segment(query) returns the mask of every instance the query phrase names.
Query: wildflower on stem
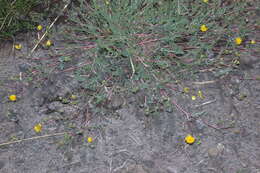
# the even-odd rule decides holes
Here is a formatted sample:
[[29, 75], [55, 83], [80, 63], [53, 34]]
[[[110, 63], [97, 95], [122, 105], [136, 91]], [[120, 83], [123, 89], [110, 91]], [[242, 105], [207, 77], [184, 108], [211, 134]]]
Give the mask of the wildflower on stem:
[[15, 49], [19, 50], [23, 47], [22, 46], [21, 44], [15, 44], [14, 48], [15, 46]]
[[255, 40], [251, 40], [250, 42], [251, 44], [255, 44], [257, 42]]
[[52, 45], [52, 41], [51, 40], [47, 40], [45, 45], [48, 47], [50, 47]]
[[44, 28], [43, 27], [42, 25], [38, 25], [37, 28], [38, 31], [40, 31]]
[[239, 65], [240, 65], [240, 61], [237, 59], [236, 59], [232, 61], [234, 63], [232, 64]]
[[189, 93], [190, 89], [191, 88], [185, 87], [183, 90], [184, 93]]
[[10, 95], [9, 98], [10, 101], [16, 101], [17, 99], [16, 95]]
[[198, 91], [198, 95], [202, 100], [204, 97], [201, 90]]
[[235, 39], [235, 43], [238, 45], [240, 45], [242, 42], [242, 38], [240, 37], [236, 37]]
[[185, 142], [188, 144], [193, 144], [195, 142], [195, 138], [191, 135], [187, 135], [185, 138]]
[[42, 131], [42, 125], [39, 123], [34, 126], [34, 130], [37, 134], [38, 133]]
[[206, 25], [204, 24], [200, 26], [200, 30], [203, 32], [206, 32], [208, 29]]
[[196, 96], [191, 96], [191, 98], [193, 101], [196, 100]]
[[92, 143], [93, 142], [93, 138], [92, 137], [88, 137], [87, 140], [88, 143]]
[[109, 0], [105, 0], [105, 4], [108, 5], [110, 4]]
[[73, 100], [76, 100], [77, 98], [77, 96], [73, 94], [72, 94], [70, 98]]

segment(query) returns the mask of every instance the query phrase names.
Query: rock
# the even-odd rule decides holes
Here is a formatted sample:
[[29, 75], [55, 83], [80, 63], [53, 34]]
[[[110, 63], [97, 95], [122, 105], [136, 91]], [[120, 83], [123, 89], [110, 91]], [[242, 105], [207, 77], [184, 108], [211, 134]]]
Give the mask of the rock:
[[213, 147], [208, 150], [208, 154], [210, 157], [214, 157], [218, 156], [219, 153], [217, 148], [215, 147]]
[[23, 64], [19, 64], [18, 67], [21, 73], [22, 72], [26, 72], [30, 70], [31, 67], [32, 66], [26, 63], [21, 63]]
[[113, 96], [111, 99], [110, 103], [109, 104], [109, 108], [116, 110], [116, 109], [120, 109], [120, 107], [124, 104], [124, 100], [121, 96], [115, 95], [117, 96]]
[[235, 134], [240, 134], [241, 132], [240, 128], [235, 128], [231, 131]]
[[48, 110], [54, 112], [52, 111], [57, 111], [63, 107], [63, 104], [61, 103], [62, 102], [56, 101], [51, 103], [47, 106], [48, 108]]
[[73, 116], [77, 111], [77, 109], [76, 108], [69, 105], [63, 104], [61, 102], [55, 101], [56, 102], [52, 102], [47, 106], [48, 110], [46, 113], [58, 112], [58, 113], [67, 115], [72, 118], [71, 116]]
[[254, 68], [253, 65], [259, 62], [259, 58], [255, 56], [253, 56], [246, 54], [242, 54], [240, 57], [240, 67], [244, 70], [248, 69], [252, 69]]
[[217, 148], [220, 154], [221, 153], [223, 152], [225, 148], [223, 144], [222, 143], [218, 143]]
[[128, 166], [122, 170], [119, 170], [115, 172], [117, 173], [147, 173], [149, 172], [145, 170], [142, 165], [138, 164], [140, 165], [137, 165], [133, 164]]
[[7, 116], [8, 120], [18, 123], [19, 121], [19, 116], [20, 116], [17, 109], [12, 109], [7, 112]]
[[209, 149], [208, 151], [208, 155], [211, 157], [216, 157], [221, 154], [224, 150], [225, 148], [223, 144], [219, 143], [219, 144], [216, 145], [218, 146], [215, 146]]
[[168, 168], [167, 166], [167, 170], [166, 168], [167, 173], [177, 173], [177, 168], [176, 167], [169, 166]]
[[66, 99], [69, 94], [70, 96], [73, 90], [73, 89], [77, 89], [77, 87], [79, 87], [77, 82], [71, 78], [67, 76], [60, 74], [53, 74], [49, 76], [49, 77], [38, 90], [36, 93], [41, 93], [38, 97], [42, 99], [39, 102], [40, 106], [44, 105], [44, 104], [52, 102], [57, 100], [58, 99], [59, 99], [64, 102], [68, 102]]
[[148, 168], [154, 168], [155, 164], [154, 161], [150, 160], [147, 160], [143, 161], [144, 165]]
[[206, 126], [205, 125], [202, 121], [198, 119], [199, 120], [194, 121], [196, 122], [196, 127], [199, 132], [202, 132], [203, 130]]
[[64, 153], [64, 161], [67, 162], [71, 162], [73, 158], [73, 153], [74, 152], [68, 151]]
[[137, 173], [148, 173], [141, 165], [137, 165], [135, 171]]
[[39, 100], [38, 101], [40, 106], [44, 105], [44, 104], [54, 101], [57, 97], [57, 90], [55, 86], [53, 85], [44, 85], [43, 87], [39, 88], [38, 87], [35, 93], [36, 93], [35, 99]]
[[70, 87], [62, 86], [64, 87], [60, 87], [57, 94], [58, 97], [65, 98], [68, 94], [72, 93], [72, 89]]

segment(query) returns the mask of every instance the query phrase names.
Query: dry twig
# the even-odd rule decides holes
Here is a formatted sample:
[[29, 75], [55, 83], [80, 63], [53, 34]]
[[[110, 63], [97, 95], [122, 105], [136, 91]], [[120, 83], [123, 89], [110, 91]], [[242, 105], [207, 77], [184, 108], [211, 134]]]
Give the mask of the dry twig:
[[17, 143], [19, 143], [32, 140], [38, 139], [51, 137], [56, 136], [60, 136], [65, 134], [68, 132], [62, 132], [60, 133], [50, 134], [39, 136], [37, 136], [29, 138], [23, 139], [12, 141], [7, 142], [3, 143], [0, 144], [0, 147], [3, 146], [9, 145]]
[[60, 15], [58, 15], [50, 25], [49, 27], [38, 41], [33, 48], [30, 53], [30, 56], [32, 54], [41, 42], [45, 37], [50, 29], [51, 29], [58, 19], [67, 8], [70, 3], [69, 1], [64, 7], [61, 12]]
[[193, 82], [194, 85], [202, 85], [215, 83], [217, 81], [204, 81], [200, 82]]

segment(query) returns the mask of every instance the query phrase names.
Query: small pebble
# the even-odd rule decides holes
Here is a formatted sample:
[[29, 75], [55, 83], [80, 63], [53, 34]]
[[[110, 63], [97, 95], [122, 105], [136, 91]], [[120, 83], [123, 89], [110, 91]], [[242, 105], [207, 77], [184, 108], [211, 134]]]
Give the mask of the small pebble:
[[240, 132], [240, 128], [235, 128], [232, 130], [234, 134], [240, 134], [241, 130]]
[[30, 70], [31, 66], [29, 64], [23, 63], [21, 64], [19, 64], [18, 67], [21, 73], [22, 72], [26, 72]]
[[208, 150], [208, 155], [211, 157], [216, 157], [219, 153], [218, 149], [215, 147], [213, 147]]
[[224, 146], [223, 144], [219, 143], [218, 142], [217, 146], [215, 146], [209, 149], [208, 151], [208, 155], [211, 157], [216, 157], [223, 152], [225, 147]]
[[225, 148], [223, 144], [222, 143], [218, 143], [217, 148], [220, 154], [221, 153], [223, 152]]

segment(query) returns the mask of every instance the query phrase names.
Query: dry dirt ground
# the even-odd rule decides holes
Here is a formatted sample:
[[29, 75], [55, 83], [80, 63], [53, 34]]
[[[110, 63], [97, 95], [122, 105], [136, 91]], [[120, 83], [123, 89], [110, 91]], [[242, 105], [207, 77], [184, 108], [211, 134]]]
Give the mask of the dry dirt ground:
[[[114, 95], [107, 106], [95, 107], [92, 102], [84, 97], [85, 90], [81, 87], [80, 83], [71, 77], [71, 72], [54, 72], [50, 75], [36, 79], [40, 82], [31, 81], [23, 76], [34, 65], [35, 61], [43, 63], [48, 56], [49, 50], [38, 49], [34, 53], [33, 58], [44, 58], [35, 60], [26, 56], [32, 45], [23, 40], [24, 47], [21, 52], [12, 50], [12, 44], [7, 42], [1, 43], [0, 54], [0, 143], [39, 136], [44, 136], [34, 139], [25, 140], [19, 143], [0, 145], [0, 173], [107, 173], [111, 172], [118, 173], [260, 173], [260, 81], [252, 78], [260, 75], [260, 63], [256, 63], [248, 68], [244, 68], [221, 79], [216, 78], [211, 72], [202, 72], [195, 81], [183, 81], [184, 84], [196, 91], [202, 89], [205, 99], [190, 100], [190, 95], [181, 93], [182, 87], [178, 84], [172, 84], [173, 91], [167, 93], [174, 106], [172, 110], [161, 111], [157, 116], [146, 116], [141, 106], [144, 99], [144, 91], [140, 91], [135, 94]], [[73, 93], [77, 95], [76, 104], [71, 104], [63, 100], [55, 99], [60, 97], [64, 98]], [[196, 142], [192, 145], [185, 144], [184, 139], [187, 134], [191, 134], [196, 138]], [[33, 129], [34, 125], [40, 121], [43, 125], [43, 129], [40, 134], [36, 134]], [[17, 102], [8, 102], [8, 95], [14, 93], [18, 96]], [[93, 137], [93, 143], [85, 142], [88, 135]], [[194, 83], [192, 82], [213, 81], [212, 83]], [[68, 135], [60, 135], [56, 133], [68, 132]], [[57, 134], [57, 136], [43, 137], [49, 134]], [[60, 45], [57, 41], [55, 46]]]

